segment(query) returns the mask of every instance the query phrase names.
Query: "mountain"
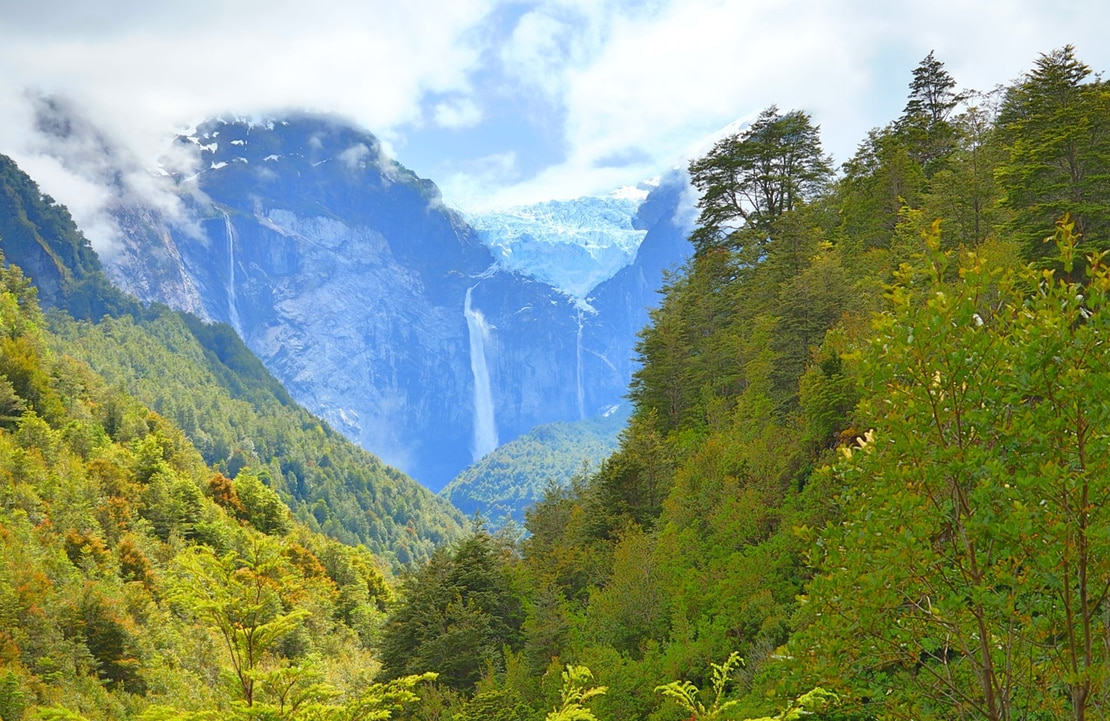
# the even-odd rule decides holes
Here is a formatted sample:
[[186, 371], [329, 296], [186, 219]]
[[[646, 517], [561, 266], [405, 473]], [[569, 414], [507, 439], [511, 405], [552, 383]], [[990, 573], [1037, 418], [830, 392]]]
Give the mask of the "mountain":
[[693, 194], [686, 171], [675, 169], [664, 175], [639, 206], [632, 222], [633, 227], [645, 232], [633, 262], [593, 289], [587, 300], [595, 312], [585, 331], [584, 345], [613, 364], [613, 373], [630, 380], [637, 363], [635, 349], [639, 332], [649, 323], [649, 311], [659, 304], [661, 291], [667, 274], [679, 270], [693, 250], [688, 240], [695, 217]]
[[555, 200], [493, 212], [467, 213], [465, 217], [504, 267], [544, 282], [574, 297], [583, 298], [595, 287], [632, 262], [646, 231], [633, 225], [633, 219], [646, 192], [638, 189], [630, 193], [616, 193], [606, 197], [583, 197], [572, 200]]
[[502, 445], [462, 472], [439, 493], [467, 515], [480, 514], [494, 529], [511, 520], [523, 526], [526, 510], [539, 501], [550, 486], [564, 488], [570, 485], [574, 477], [595, 471], [618, 446], [618, 438], [628, 419], [626, 406], [596, 417], [574, 422], [557, 422], [538, 426], [522, 436]]
[[33, 269], [29, 275], [45, 305], [71, 313], [48, 313], [51, 350], [87, 363], [113, 386], [124, 390], [183, 428], [205, 461], [234, 480], [244, 468], [260, 475], [306, 525], [349, 543], [363, 543], [383, 559], [400, 564], [429, 557], [436, 546], [461, 535], [463, 518], [446, 502], [338, 434], [297, 404], [227, 325], [211, 324], [159, 305], [144, 307], [109, 284], [99, 260], [65, 208], [40, 192], [39, 187], [8, 158], [0, 154], [0, 247], [7, 262]]
[[336, 678], [322, 699], [350, 698], [367, 684], [353, 668], [376, 666], [371, 649], [383, 613], [393, 596], [380, 561], [363, 548], [344, 545], [295, 523], [261, 473], [242, 472], [233, 480], [207, 464], [178, 427], [79, 361], [58, 352], [35, 294], [17, 266], [0, 267], [0, 304], [4, 333], [0, 356], [0, 565], [0, 645], [5, 651], [0, 677], [0, 718], [10, 721], [58, 714], [66, 718], [138, 718], [149, 712], [182, 719], [199, 704], [233, 716], [234, 700], [275, 709], [285, 697], [252, 680], [277, 664]]
[[[690, 188], [684, 172], [675, 171], [663, 176], [637, 206], [635, 215], [626, 222], [644, 236], [631, 263], [596, 287], [583, 307], [589, 309], [582, 347], [611, 361], [614, 374], [630, 378], [635, 366], [637, 332], [649, 322], [649, 309], [656, 306], [666, 273], [675, 271], [691, 250], [687, 239], [693, 218]], [[495, 526], [509, 518], [521, 523], [526, 509], [541, 499], [549, 484], [567, 488], [576, 473], [581, 473], [584, 459], [594, 469], [616, 448], [618, 436], [627, 418], [627, 411], [619, 410], [580, 422], [546, 424], [501, 447], [462, 472], [441, 493], [466, 514], [480, 513]], [[563, 211], [569, 211], [576, 205], [602, 205], [572, 201], [562, 204]]]
[[112, 286], [102, 271], [99, 259], [87, 241], [74, 224], [66, 208], [56, 203], [52, 197], [41, 192], [36, 184], [8, 156], [0, 156], [0, 244], [9, 261], [19, 264], [27, 277], [35, 284], [40, 301], [46, 306], [64, 308], [78, 317], [94, 318], [110, 312], [126, 312], [138, 309], [139, 305]]
[[[227, 322], [295, 398], [347, 436], [435, 490], [496, 446], [544, 423], [583, 419], [620, 402], [628, 386], [630, 359], [609, 357], [610, 350], [586, 340], [598, 337], [599, 314], [576, 298], [502, 265], [460, 214], [444, 206], [436, 186], [387, 158], [375, 136], [334, 117], [302, 114], [265, 122], [215, 118], [178, 139], [173, 152], [195, 157], [191, 171], [176, 170], [165, 180], [184, 209], [184, 222], [149, 204], [121, 203], [115, 214], [123, 240], [106, 262], [109, 276], [145, 301], [192, 309], [206, 319]], [[604, 334], [618, 333], [626, 339], [611, 350], [627, 354], [636, 328], [607, 322]]]

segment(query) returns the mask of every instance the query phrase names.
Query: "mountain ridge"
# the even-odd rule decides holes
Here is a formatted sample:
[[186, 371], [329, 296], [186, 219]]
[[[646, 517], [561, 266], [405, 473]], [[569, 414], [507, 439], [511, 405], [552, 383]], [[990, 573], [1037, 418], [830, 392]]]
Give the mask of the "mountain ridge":
[[[0, 248], [11, 265], [29, 257], [35, 270], [30, 279], [43, 293], [46, 306], [57, 310], [47, 315], [57, 351], [79, 359], [186, 429], [208, 462], [233, 478], [246, 465], [260, 471], [302, 522], [349, 543], [364, 543], [382, 558], [401, 564], [429, 557], [434, 547], [462, 534], [462, 515], [409, 478], [356, 447], [303, 410], [227, 325], [209, 324], [159, 304], [143, 305], [113, 287], [101, 271], [100, 260], [63, 206], [57, 205], [10, 159], [0, 155], [0, 207], [31, 209], [20, 214], [0, 212], [0, 230], [19, 220], [30, 243], [12, 243], [8, 232], [0, 237]], [[313, 511], [317, 501], [325, 501], [330, 511], [318, 519]], [[65, 262], [67, 256], [83, 259], [71, 268]]]
[[[190, 233], [156, 213], [109, 262], [111, 277], [126, 280], [145, 299], [183, 308], [201, 304], [202, 316], [235, 326], [247, 344], [296, 398], [348, 436], [436, 490], [477, 459], [478, 389], [488, 383], [498, 443], [510, 440], [542, 423], [588, 417], [619, 402], [626, 391], [636, 328], [626, 321], [606, 322], [566, 293], [500, 265], [460, 213], [444, 206], [437, 187], [387, 158], [374, 135], [329, 116], [299, 115], [258, 124], [214, 119], [176, 142], [198, 154], [193, 174], [176, 175], [177, 191], [200, 233]], [[478, 338], [468, 322], [468, 309], [480, 312], [486, 325]], [[165, 271], [165, 258], [180, 257], [181, 274]], [[485, 364], [472, 363], [472, 348], [485, 356]], [[631, 302], [654, 301], [650, 294], [636, 293]], [[627, 319], [641, 316], [639, 309], [619, 314]]]

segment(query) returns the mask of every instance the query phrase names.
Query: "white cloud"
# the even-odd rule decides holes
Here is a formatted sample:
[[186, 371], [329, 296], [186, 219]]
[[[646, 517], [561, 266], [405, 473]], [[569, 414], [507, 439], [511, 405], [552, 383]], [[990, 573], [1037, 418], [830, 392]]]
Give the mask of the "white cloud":
[[471, 127], [480, 122], [483, 116], [481, 108], [474, 100], [467, 98], [458, 98], [437, 104], [434, 110], [434, 119], [437, 125], [446, 128], [462, 128]]
[[[165, 150], [166, 136], [216, 113], [265, 114], [292, 108], [332, 112], [352, 118], [379, 136], [385, 152], [406, 145], [417, 129], [451, 133], [441, 182], [449, 202], [516, 203], [602, 192], [655, 175], [687, 157], [691, 143], [770, 104], [807, 110], [821, 127], [826, 148], [844, 161], [871, 127], [889, 122], [901, 111], [912, 67], [932, 49], [963, 86], [983, 89], [1013, 79], [1029, 68], [1039, 53], [1074, 42], [1079, 56], [1098, 70], [1110, 68], [1110, 47], [1101, 36], [1110, 22], [1110, 5], [1097, 0], [939, 0], [931, 3], [875, 3], [868, 0], [765, 0], [759, 3], [723, 0], [445, 0], [313, 0], [256, 0], [153, 3], [143, 0], [104, 0], [93, 7], [67, 0], [44, 0], [34, 3], [7, 3], [0, 29], [0, 152], [33, 157], [24, 88], [71, 96], [97, 127], [106, 128], [147, 164]], [[522, 179], [520, 167], [535, 155], [509, 144], [529, 134], [503, 131], [506, 117], [534, 126], [563, 159]], [[82, 182], [64, 182], [42, 162], [44, 189], [72, 207], [93, 202], [95, 192]], [[132, 189], [158, 197], [156, 181], [129, 174]], [[487, 121], [491, 129], [477, 151], [459, 145], [480, 134]]]
[[537, 91], [550, 100], [561, 101], [570, 88], [574, 71], [590, 66], [605, 50], [614, 26], [622, 17], [638, 17], [643, 19], [656, 17], [667, 0], [542, 0], [519, 18], [510, 36], [500, 50], [500, 60], [509, 76], [514, 77], [528, 89]]
[[[137, 205], [152, 209], [190, 232], [194, 231], [185, 217], [180, 197], [171, 190], [168, 177], [154, 174], [119, 141], [93, 125], [66, 100], [26, 93], [24, 107], [30, 112], [24, 121], [38, 130], [23, 148], [13, 154], [16, 161], [43, 189], [68, 207], [73, 218], [100, 255], [111, 255], [119, 248], [122, 237], [110, 210]], [[179, 168], [187, 163], [179, 152], [174, 162]]]
[[[552, 73], [552, 54], [542, 39], [522, 44], [534, 53], [513, 52], [535, 71], [553, 75], [547, 86], [563, 91], [567, 159], [514, 187], [498, 189], [490, 202], [530, 202], [548, 197], [571, 197], [638, 180], [689, 158], [690, 148], [716, 129], [776, 103], [783, 110], [803, 108], [821, 128], [825, 147], [839, 163], [848, 159], [870, 128], [890, 122], [901, 112], [914, 65], [933, 49], [963, 87], [984, 88], [1010, 81], [1029, 68], [1039, 53], [1073, 42], [1080, 57], [1097, 69], [1108, 67], [1110, 55], [1100, 37], [1110, 18], [1110, 7], [1094, 1], [1073, 1], [1067, 9], [1047, 2], [986, 0], [975, 2], [944, 0], [928, 4], [877, 4], [861, 0], [737, 2], [718, 0], [682, 0], [644, 14], [617, 10], [590, 19], [605, 26], [596, 52], [564, 62], [562, 74]], [[599, 167], [598, 158], [636, 156], [644, 152], [651, 160], [628, 163], [621, 168]]]
[[18, 99], [27, 87], [72, 98], [98, 127], [110, 128], [149, 164], [163, 151], [167, 135], [219, 113], [266, 113], [294, 107], [344, 114], [379, 133], [420, 120], [422, 95], [463, 90], [479, 52], [467, 31], [486, 17], [493, 0], [406, 0], [283, 2], [202, 0], [192, 3], [152, 3], [135, 0], [107, 0], [94, 8], [63, 0], [47, 0], [36, 4], [7, 3], [0, 33], [0, 152], [26, 154], [31, 131]]
[[112, 190], [97, 179], [84, 177], [74, 173], [55, 158], [43, 155], [13, 156], [20, 167], [38, 183], [41, 189], [66, 205], [72, 217], [97, 252], [103, 255], [110, 255], [119, 247], [121, 240], [120, 232], [107, 210], [114, 197]]
[[525, 14], [518, 22], [510, 38], [501, 50], [500, 59], [509, 75], [514, 77], [527, 86], [535, 89], [551, 100], [558, 100], [564, 91], [565, 71], [570, 55], [570, 46], [573, 41], [574, 29], [565, 19], [558, 18], [542, 8]]
[[338, 158], [349, 170], [354, 171], [365, 167], [365, 162], [371, 152], [369, 147], [361, 142], [350, 147], [339, 153]]
[[493, 190], [494, 188], [512, 187], [519, 178], [516, 153], [512, 151], [487, 155], [470, 161], [452, 172], [448, 176], [437, 181], [446, 202], [453, 207], [477, 211], [501, 207], [505, 205]]

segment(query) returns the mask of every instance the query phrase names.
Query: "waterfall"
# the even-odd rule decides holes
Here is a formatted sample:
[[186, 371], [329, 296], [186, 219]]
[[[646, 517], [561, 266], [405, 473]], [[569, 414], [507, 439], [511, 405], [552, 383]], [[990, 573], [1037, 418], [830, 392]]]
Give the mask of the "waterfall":
[[467, 289], [465, 297], [464, 314], [467, 324], [469, 335], [470, 365], [474, 381], [474, 438], [472, 452], [475, 462], [498, 446], [498, 442], [491, 387], [485, 352], [485, 345], [489, 329], [481, 312], [472, 308], [471, 299], [473, 287]]
[[577, 398], [577, 406], [580, 419], [585, 419], [585, 400], [582, 361], [582, 346], [583, 326], [582, 309], [578, 307], [577, 314], [576, 364]]
[[228, 251], [229, 265], [228, 278], [226, 292], [228, 303], [228, 311], [230, 324], [240, 338], [244, 337], [238, 312], [235, 285], [235, 259], [234, 250], [236, 235], [228, 212], [223, 212]]

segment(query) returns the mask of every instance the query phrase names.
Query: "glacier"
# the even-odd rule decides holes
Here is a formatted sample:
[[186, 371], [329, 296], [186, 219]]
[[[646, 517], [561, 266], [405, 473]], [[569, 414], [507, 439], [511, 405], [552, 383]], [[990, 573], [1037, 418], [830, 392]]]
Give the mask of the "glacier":
[[647, 231], [634, 227], [633, 222], [643, 196], [637, 193], [617, 192], [606, 197], [582, 197], [571, 200], [555, 200], [483, 213], [463, 213], [465, 219], [504, 267], [548, 284], [575, 298], [584, 299], [597, 286], [631, 263]]

